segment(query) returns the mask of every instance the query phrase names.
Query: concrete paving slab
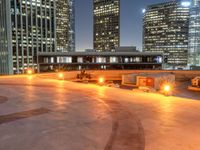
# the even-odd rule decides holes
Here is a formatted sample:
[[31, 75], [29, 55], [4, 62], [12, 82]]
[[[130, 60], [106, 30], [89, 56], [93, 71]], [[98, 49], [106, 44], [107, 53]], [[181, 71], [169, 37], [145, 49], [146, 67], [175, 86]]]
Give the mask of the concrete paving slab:
[[0, 149], [13, 150], [42, 150], [46, 149], [53, 150], [131, 150], [167, 150], [171, 149], [192, 150], [200, 150], [200, 101], [191, 97], [177, 96], [166, 97], [160, 94], [152, 93], [146, 93], [139, 91], [134, 91], [105, 87], [87, 84], [74, 83], [66, 81], [61, 81], [49, 79], [44, 79], [33, 76], [21, 76], [19, 77], [13, 77], [0, 78], [0, 96], [7, 97], [7, 101], [0, 104], [0, 116], [2, 116], [30, 111], [40, 108], [45, 108], [51, 111], [46, 113], [18, 119], [0, 124]]

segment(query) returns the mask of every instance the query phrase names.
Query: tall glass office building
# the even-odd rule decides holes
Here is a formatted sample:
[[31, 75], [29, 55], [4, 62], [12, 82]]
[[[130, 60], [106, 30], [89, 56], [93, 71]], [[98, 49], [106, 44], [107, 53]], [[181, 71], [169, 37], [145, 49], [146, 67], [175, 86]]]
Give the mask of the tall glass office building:
[[75, 15], [75, 1], [73, 0], [57, 0], [56, 5], [56, 20], [57, 26], [56, 30], [57, 36], [57, 50], [61, 52], [64, 52], [75, 51], [75, 19], [74, 21]]
[[10, 18], [10, 16], [7, 16], [6, 9], [7, 11], [8, 5], [7, 0], [0, 0], [0, 75], [3, 74], [12, 74], [12, 57], [11, 55], [12, 53], [10, 45], [7, 43], [11, 43], [10, 40], [11, 40], [8, 35], [11, 34], [10, 31], [11, 30], [7, 30], [7, 26], [10, 25], [11, 22], [7, 22], [8, 18]]
[[193, 0], [191, 9], [190, 13], [190, 17], [189, 34], [189, 65], [192, 66], [200, 66], [200, 0]]
[[30, 68], [37, 69], [37, 53], [41, 51], [42, 52], [55, 52], [55, 34], [56, 36], [55, 27], [55, 2], [50, 0], [44, 0], [40, 1], [36, 0], [10, 0], [10, 12], [11, 18], [11, 23], [12, 35], [8, 35], [12, 37], [12, 42], [13, 68], [14, 74], [24, 73], [25, 69]]
[[163, 52], [163, 53], [165, 57], [165, 61], [167, 62], [165, 67], [168, 68], [182, 68], [187, 66], [188, 58], [188, 38], [189, 22], [189, 18], [190, 2], [184, 1], [169, 1], [171, 2], [167, 2], [148, 6], [146, 9], [144, 17], [143, 36], [143, 50], [145, 51], [156, 52]]
[[[5, 58], [0, 60], [3, 63], [0, 63], [0, 67], [2, 71], [1, 74], [21, 74], [26, 72], [26, 69], [31, 68], [37, 71], [38, 61], [38, 52], [54, 52], [59, 51], [61, 46], [63, 51], [71, 51], [71, 48], [74, 43], [75, 42], [68, 42], [74, 39], [68, 36], [74, 33], [73, 28], [66, 26], [66, 22], [71, 24], [71, 19], [75, 16], [66, 14], [66, 13], [73, 12], [72, 1], [68, 0], [5, 0], [0, 0], [1, 4], [0, 5], [2, 9], [0, 9], [1, 16], [0, 21], [0, 33], [4, 36], [1, 36], [0, 58]], [[67, 10], [70, 11], [65, 11], [66, 8], [60, 6], [62, 5], [66, 6], [68, 4]], [[59, 34], [61, 30], [62, 34]], [[62, 39], [62, 43], [60, 42]]]
[[93, 0], [93, 4], [94, 26], [94, 44], [93, 42], [94, 48], [98, 51], [114, 51], [116, 47], [119, 47], [120, 41], [120, 0]]

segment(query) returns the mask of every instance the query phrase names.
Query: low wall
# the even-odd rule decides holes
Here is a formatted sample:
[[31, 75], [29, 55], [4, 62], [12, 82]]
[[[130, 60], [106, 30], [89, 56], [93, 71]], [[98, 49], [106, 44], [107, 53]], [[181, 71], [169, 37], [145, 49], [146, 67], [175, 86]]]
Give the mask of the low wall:
[[[100, 77], [103, 77], [108, 80], [121, 80], [122, 76], [122, 75], [126, 74], [137, 73], [156, 73], [167, 72], [175, 74], [176, 78], [176, 80], [181, 81], [185, 81], [190, 80], [195, 77], [198, 76], [200, 76], [200, 71], [181, 71], [163, 70], [104, 70], [106, 71], [102, 70], [98, 71], [99, 70], [95, 71], [88, 71], [86, 72], [91, 74], [93, 79], [95, 80]], [[77, 74], [81, 72], [79, 71], [70, 71], [68, 72], [63, 72], [65, 80], [76, 80]], [[46, 73], [42, 74], [39, 74], [38, 77], [45, 78], [50, 78], [57, 79], [58, 77], [58, 73]]]

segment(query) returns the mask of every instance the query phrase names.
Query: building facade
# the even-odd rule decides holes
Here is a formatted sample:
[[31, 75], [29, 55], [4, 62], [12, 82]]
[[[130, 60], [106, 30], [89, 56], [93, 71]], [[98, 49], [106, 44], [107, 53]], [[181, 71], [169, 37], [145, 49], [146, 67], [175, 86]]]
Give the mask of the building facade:
[[[61, 45], [60, 40], [57, 35], [62, 38], [68, 38], [68, 30], [66, 26], [61, 25], [66, 23], [61, 19], [57, 12], [61, 11], [59, 7], [62, 1], [50, 0], [8, 0], [1, 0], [2, 4], [6, 6], [3, 10], [1, 8], [1, 13], [4, 17], [0, 17], [0, 24], [4, 24], [3, 32], [7, 34], [0, 37], [5, 41], [4, 43], [7, 47], [0, 49], [0, 51], [7, 51], [0, 54], [0, 57], [6, 57], [5, 55], [6, 53], [9, 60], [7, 64], [7, 71], [2, 71], [2, 74], [21, 74], [26, 73], [27, 68], [31, 68], [34, 70], [38, 70], [38, 52], [56, 52], [60, 49], [57, 49], [57, 43]], [[67, 45], [67, 46], [63, 48], [63, 51], [66, 51], [68, 45], [69, 40], [63, 40], [64, 45]], [[67, 35], [67, 36], [62, 36], [59, 32], [62, 27], [63, 31], [63, 35]], [[69, 17], [61, 14], [63, 13], [67, 13], [62, 11], [59, 14], [64, 17]], [[3, 66], [5, 67], [4, 63], [0, 63], [1, 69]], [[71, 1], [66, 0], [72, 7]], [[65, 18], [68, 22], [72, 19]], [[68, 15], [72, 18], [74, 16]], [[69, 32], [72, 33], [71, 29]]]
[[12, 58], [10, 54], [11, 53], [11, 47], [7, 44], [9, 43], [11, 39], [8, 39], [10, 33], [8, 29], [7, 31], [7, 25], [8, 25], [12, 22], [7, 22], [9, 16], [7, 15], [6, 10], [8, 6], [7, 0], [0, 0], [0, 16], [1, 20], [0, 23], [0, 75], [3, 74], [11, 74], [12, 72]]
[[189, 18], [190, 2], [174, 1], [170, 1], [172, 2], [167, 2], [148, 6], [145, 11], [143, 24], [143, 49], [144, 51], [155, 52], [163, 52], [165, 58], [166, 64], [165, 68], [172, 68], [170, 69], [182, 68], [186, 67], [188, 62], [188, 42], [189, 22]]
[[7, 9], [11, 16], [11, 25], [10, 29], [12, 30], [12, 36], [11, 34], [12, 43], [13, 71], [14, 74], [23, 74], [27, 68], [37, 69], [37, 54], [39, 51], [48, 52], [55, 52], [55, 34], [56, 36], [55, 27], [55, 1], [40, 1], [34, 0], [36, 1], [26, 0], [10, 0], [10, 13]]
[[192, 5], [190, 13], [190, 17], [189, 32], [189, 59], [189, 66], [200, 66], [200, 0], [193, 0], [192, 3]]
[[94, 44], [94, 49], [101, 52], [106, 51], [114, 51], [116, 47], [119, 47], [120, 43], [120, 0], [93, 0], [93, 6], [94, 28], [94, 39], [93, 46]]
[[144, 52], [129, 51], [129, 49], [126, 53], [126, 48], [125, 50], [121, 50], [118, 52], [98, 52], [94, 51], [84, 52], [78, 52], [56, 53], [39, 53], [39, 66], [41, 72], [54, 72], [60, 70], [66, 71], [67, 70], [121, 70], [129, 70], [133, 69], [142, 70], [158, 70], [162, 69], [163, 61], [163, 57], [162, 53]]
[[57, 0], [56, 5], [56, 28], [57, 26], [56, 30], [57, 36], [56, 35], [57, 41], [57, 50], [61, 52], [64, 52], [75, 51], [75, 19], [74, 21], [75, 15], [75, 4], [74, 0]]

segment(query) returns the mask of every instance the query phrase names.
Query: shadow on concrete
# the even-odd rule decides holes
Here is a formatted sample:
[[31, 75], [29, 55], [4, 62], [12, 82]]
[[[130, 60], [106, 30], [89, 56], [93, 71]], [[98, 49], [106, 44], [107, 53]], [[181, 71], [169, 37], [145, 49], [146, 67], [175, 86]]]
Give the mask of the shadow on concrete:
[[40, 115], [45, 114], [50, 112], [50, 110], [45, 108], [40, 108], [38, 109], [37, 109], [26, 111], [15, 113], [6, 115], [0, 116], [0, 125], [6, 123], [13, 122], [11, 121], [16, 121], [22, 119], [29, 118], [31, 117]]
[[200, 92], [197, 92], [188, 90], [188, 86], [192, 85], [191, 84], [191, 83], [190, 81], [184, 82], [179, 82], [181, 81], [177, 82], [176, 81], [176, 85], [173, 96], [184, 98], [190, 99], [193, 100], [200, 100]]

